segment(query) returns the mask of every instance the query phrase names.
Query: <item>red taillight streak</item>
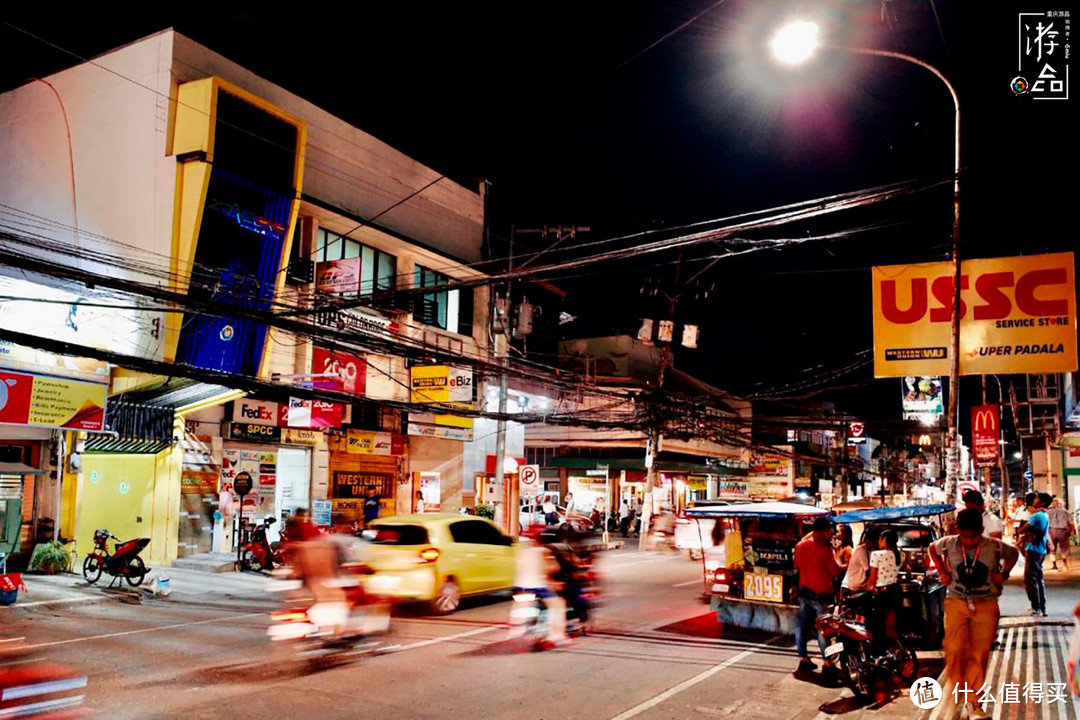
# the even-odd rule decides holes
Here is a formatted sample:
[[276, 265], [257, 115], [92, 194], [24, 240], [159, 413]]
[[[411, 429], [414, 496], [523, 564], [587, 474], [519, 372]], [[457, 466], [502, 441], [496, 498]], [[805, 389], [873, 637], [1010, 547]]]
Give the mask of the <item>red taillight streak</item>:
[[419, 552], [417, 562], [420, 564], [427, 564], [435, 562], [438, 560], [440, 553], [437, 548], [428, 548]]

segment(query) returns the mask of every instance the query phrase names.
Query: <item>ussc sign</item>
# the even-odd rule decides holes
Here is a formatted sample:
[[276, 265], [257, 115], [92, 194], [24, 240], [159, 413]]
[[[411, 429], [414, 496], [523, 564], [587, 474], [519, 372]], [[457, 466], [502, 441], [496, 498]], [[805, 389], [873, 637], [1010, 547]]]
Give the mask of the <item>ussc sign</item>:
[[[962, 375], [1065, 372], [1077, 370], [1077, 317], [1073, 253], [1050, 254], [964, 261], [961, 265], [960, 342], [960, 371]], [[947, 375], [949, 371], [948, 353], [954, 293], [951, 262], [874, 267], [872, 272], [874, 312], [875, 377]]]

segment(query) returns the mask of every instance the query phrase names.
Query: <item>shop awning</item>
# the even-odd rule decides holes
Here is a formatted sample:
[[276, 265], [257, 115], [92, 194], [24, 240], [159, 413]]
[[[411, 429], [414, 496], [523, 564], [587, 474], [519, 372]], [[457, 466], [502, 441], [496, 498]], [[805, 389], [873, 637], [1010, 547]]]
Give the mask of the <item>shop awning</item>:
[[36, 469], [31, 466], [21, 463], [0, 462], [0, 475], [39, 475], [44, 474], [45, 470]]
[[166, 378], [161, 381], [123, 394], [123, 401], [154, 407], [169, 407], [174, 409], [177, 414], [184, 414], [241, 397], [245, 393], [222, 386], [181, 378]]

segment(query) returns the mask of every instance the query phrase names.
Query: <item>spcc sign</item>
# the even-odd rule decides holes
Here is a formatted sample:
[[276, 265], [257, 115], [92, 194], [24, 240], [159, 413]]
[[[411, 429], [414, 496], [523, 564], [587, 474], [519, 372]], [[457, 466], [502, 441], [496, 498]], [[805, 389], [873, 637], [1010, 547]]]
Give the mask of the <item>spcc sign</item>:
[[[1075, 276], [1072, 252], [1030, 256], [973, 260], [962, 262], [960, 320], [960, 374], [990, 374], [1066, 372], [1077, 370]], [[875, 377], [886, 377], [943, 375], [949, 372], [948, 347], [953, 304], [953, 276], [950, 262], [873, 268]]]

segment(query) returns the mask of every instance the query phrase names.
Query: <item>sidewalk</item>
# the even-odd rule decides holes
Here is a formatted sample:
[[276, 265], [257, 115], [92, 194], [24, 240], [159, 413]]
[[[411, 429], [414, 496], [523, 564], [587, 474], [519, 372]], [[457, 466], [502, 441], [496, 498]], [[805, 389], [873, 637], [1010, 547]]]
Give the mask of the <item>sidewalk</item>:
[[[215, 573], [171, 567], [152, 569], [140, 587], [132, 588], [124, 581], [118, 581], [109, 588], [110, 577], [104, 576], [96, 585], [89, 585], [80, 575], [66, 574], [50, 576], [24, 574], [27, 592], [20, 592], [17, 603], [8, 607], [0, 606], [0, 614], [9, 609], [27, 609], [57, 607], [75, 604], [116, 601], [135, 603], [146, 601], [173, 603], [193, 603], [204, 604], [237, 603], [248, 605], [270, 604], [274, 601], [267, 589], [271, 579], [263, 575], [251, 573]], [[169, 596], [153, 595], [150, 588], [154, 578], [169, 578]]]

